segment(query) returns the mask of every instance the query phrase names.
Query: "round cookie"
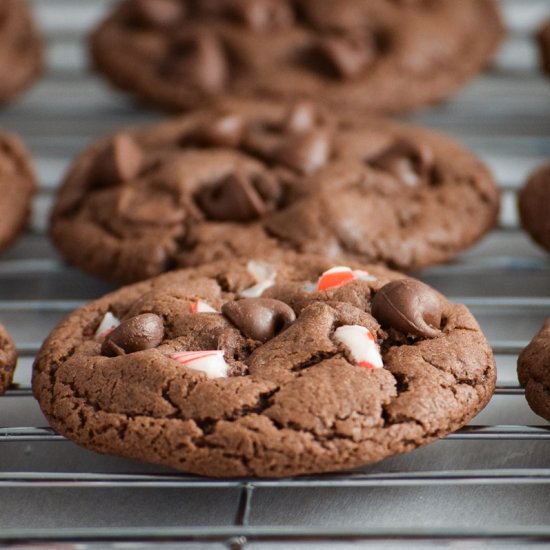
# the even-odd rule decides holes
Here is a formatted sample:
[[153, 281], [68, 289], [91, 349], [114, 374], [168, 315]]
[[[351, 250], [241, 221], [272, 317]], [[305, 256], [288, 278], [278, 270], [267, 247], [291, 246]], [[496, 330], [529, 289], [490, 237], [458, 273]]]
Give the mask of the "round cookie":
[[42, 69], [43, 59], [43, 46], [33, 18], [28, 6], [24, 0], [3, 0], [0, 4], [0, 57], [3, 74], [0, 83], [0, 104], [5, 103], [12, 100], [31, 84], [39, 75]]
[[36, 189], [35, 176], [29, 155], [20, 140], [12, 134], [2, 131], [0, 135], [0, 251], [8, 247], [19, 235], [24, 228], [31, 210], [31, 201]]
[[550, 319], [547, 319], [541, 329], [525, 349], [521, 353], [518, 358], [518, 378], [520, 383], [525, 389], [525, 396], [532, 410], [536, 413], [550, 422]]
[[445, 136], [423, 129], [374, 118], [348, 118], [329, 114], [305, 101], [295, 104], [227, 101], [215, 108], [194, 112], [166, 122], [126, 131], [99, 141], [78, 157], [62, 184], [51, 217], [51, 237], [68, 261], [100, 277], [120, 282], [134, 282], [176, 267], [191, 266], [234, 256], [257, 257], [282, 249], [328, 256], [340, 262], [350, 260], [382, 263], [401, 269], [418, 268], [447, 260], [476, 241], [495, 224], [500, 196], [491, 175], [478, 158]]
[[0, 324], [0, 395], [4, 394], [4, 393], [11, 383], [17, 360], [17, 356], [15, 344], [3, 325]]
[[170, 273], [114, 291], [70, 314], [45, 340], [33, 369], [33, 391], [53, 429], [92, 450], [166, 465], [183, 471], [210, 476], [285, 476], [353, 468], [416, 448], [463, 426], [488, 403], [495, 386], [495, 367], [492, 351], [467, 307], [453, 304], [425, 284], [378, 266], [335, 266], [326, 259], [288, 254], [284, 261], [232, 260]]
[[550, 76], [550, 19], [547, 19], [539, 29], [536, 35], [536, 38], [538, 45], [540, 62], [542, 70]]
[[534, 241], [550, 252], [550, 211], [548, 207], [550, 200], [550, 163], [542, 165], [531, 174], [518, 194], [518, 202], [521, 225], [529, 234]]
[[382, 112], [406, 111], [445, 98], [476, 75], [487, 63], [501, 40], [503, 29], [495, 3], [490, 0], [277, 0], [126, 0], [117, 5], [91, 36], [91, 54], [94, 65], [115, 86], [149, 103], [171, 110], [187, 110], [227, 94], [240, 96], [282, 99], [312, 99], [325, 102], [333, 107]]

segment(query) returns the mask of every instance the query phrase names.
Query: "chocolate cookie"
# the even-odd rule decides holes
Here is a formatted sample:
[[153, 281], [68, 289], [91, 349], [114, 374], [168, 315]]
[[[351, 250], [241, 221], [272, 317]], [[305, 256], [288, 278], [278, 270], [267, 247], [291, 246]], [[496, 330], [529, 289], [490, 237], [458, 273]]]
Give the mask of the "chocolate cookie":
[[416, 448], [463, 426], [488, 403], [495, 384], [495, 367], [491, 349], [466, 306], [452, 304], [427, 285], [378, 266], [334, 266], [328, 260], [289, 254], [283, 263], [238, 259], [174, 272], [118, 290], [77, 310], [62, 322], [45, 341], [34, 365], [33, 391], [52, 428], [87, 448], [166, 465], [197, 474], [216, 476], [284, 476], [353, 468]]
[[17, 360], [17, 355], [15, 345], [12, 339], [6, 330], [4, 326], [0, 324], [0, 396], [4, 393], [11, 383]]
[[77, 159], [61, 187], [51, 218], [51, 236], [67, 260], [98, 276], [121, 282], [133, 282], [179, 266], [191, 266], [234, 256], [256, 257], [281, 249], [325, 255], [340, 262], [350, 260], [383, 263], [399, 268], [417, 268], [446, 260], [478, 240], [495, 223], [500, 195], [489, 172], [476, 157], [448, 138], [424, 129], [371, 118], [348, 119], [327, 114], [306, 101], [291, 105], [227, 101], [218, 107], [192, 113], [163, 123], [123, 132], [99, 141]]
[[548, 251], [550, 251], [550, 218], [548, 205], [550, 201], [550, 163], [541, 166], [531, 174], [526, 182], [518, 194], [518, 204], [521, 223], [523, 227], [530, 235], [533, 240]]
[[536, 38], [538, 44], [539, 50], [539, 54], [541, 65], [542, 70], [550, 76], [550, 18], [544, 22], [544, 24], [540, 28], [537, 33]]
[[0, 103], [4, 103], [13, 99], [33, 82], [41, 72], [43, 60], [43, 50], [42, 43], [29, 8], [24, 0], [3, 0], [0, 4], [0, 64], [2, 68], [2, 77], [0, 81]]
[[547, 319], [542, 328], [525, 349], [520, 354], [518, 360], [518, 378], [520, 383], [525, 389], [525, 396], [530, 406], [535, 413], [550, 421], [550, 319]]
[[326, 102], [332, 107], [389, 112], [404, 111], [445, 98], [478, 73], [489, 60], [501, 40], [503, 30], [495, 3], [489, 0], [125, 0], [112, 11], [91, 36], [91, 54], [95, 67], [105, 75], [113, 85], [159, 107], [175, 110], [188, 110], [225, 94], [280, 99], [312, 99]]
[[14, 241], [23, 229], [29, 216], [31, 205], [31, 200], [36, 188], [34, 173], [29, 155], [20, 141], [17, 137], [6, 132], [0, 132], [0, 250], [5, 249]]

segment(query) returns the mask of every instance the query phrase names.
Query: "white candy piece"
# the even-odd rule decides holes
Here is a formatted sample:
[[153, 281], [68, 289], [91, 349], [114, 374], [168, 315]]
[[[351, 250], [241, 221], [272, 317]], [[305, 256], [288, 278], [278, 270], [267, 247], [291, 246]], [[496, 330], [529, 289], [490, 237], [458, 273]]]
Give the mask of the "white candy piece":
[[359, 280], [373, 282], [377, 280], [377, 278], [366, 271], [362, 270], [354, 270], [353, 273], [355, 277]]
[[201, 300], [198, 300], [192, 304], [192, 312], [195, 313], [216, 313], [218, 312], [207, 303]]
[[352, 271], [350, 267], [346, 266], [336, 266], [329, 269], [322, 273], [322, 276], [328, 275], [336, 273], [341, 273], [348, 272], [352, 273]]
[[369, 368], [383, 368], [383, 363], [382, 358], [375, 338], [371, 332], [366, 328], [359, 325], [346, 325], [337, 328], [334, 333], [334, 340], [342, 345], [346, 348], [357, 365]]
[[106, 336], [112, 330], [120, 325], [120, 320], [110, 312], [107, 312], [104, 316], [97, 329], [95, 335], [96, 338], [102, 338]]
[[263, 292], [268, 288], [274, 285], [276, 280], [277, 272], [273, 265], [266, 262], [254, 260], [250, 260], [247, 264], [247, 269], [257, 282], [257, 284], [240, 292], [240, 295], [246, 298], [256, 298], [262, 295]]
[[228, 373], [229, 367], [224, 358], [224, 350], [206, 350], [204, 351], [199, 351], [179, 352], [171, 355], [170, 357], [181, 364], [191, 369], [203, 372], [210, 378], [218, 378], [227, 377]]

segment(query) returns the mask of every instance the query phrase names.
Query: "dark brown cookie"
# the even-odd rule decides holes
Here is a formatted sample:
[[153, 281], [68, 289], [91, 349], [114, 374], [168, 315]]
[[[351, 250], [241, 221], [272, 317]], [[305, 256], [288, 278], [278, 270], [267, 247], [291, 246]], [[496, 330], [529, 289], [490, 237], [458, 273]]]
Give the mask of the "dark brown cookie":
[[520, 383], [525, 389], [525, 396], [530, 406], [534, 412], [550, 422], [550, 319], [547, 319], [542, 328], [528, 345], [521, 353], [518, 359], [518, 378]]
[[446, 260], [472, 244], [495, 224], [500, 196], [493, 179], [480, 160], [448, 138], [430, 131], [378, 119], [330, 116], [309, 103], [285, 104], [227, 101], [216, 108], [196, 112], [159, 124], [123, 132], [96, 143], [77, 159], [59, 191], [51, 220], [51, 236], [68, 261], [98, 276], [120, 282], [132, 282], [177, 267], [191, 266], [237, 255], [258, 257], [278, 249], [325, 255], [340, 262], [350, 260], [383, 263], [402, 269], [418, 268]]
[[18, 236], [25, 226], [31, 209], [31, 200], [36, 188], [34, 173], [29, 155], [20, 140], [15, 136], [6, 132], [0, 132], [0, 251], [9, 246]]
[[188, 110], [225, 94], [280, 99], [312, 99], [326, 102], [332, 107], [389, 112], [404, 111], [445, 98], [478, 73], [489, 60], [504, 33], [495, 3], [490, 0], [127, 0], [120, 3], [91, 35], [91, 53], [94, 64], [115, 86], [159, 107], [175, 110]]
[[534, 241], [550, 252], [550, 211], [548, 207], [550, 203], [550, 163], [541, 166], [532, 173], [518, 194], [518, 202], [520, 218], [522, 226], [530, 235]]
[[14, 343], [4, 326], [0, 324], [0, 396], [4, 393], [11, 383], [13, 378], [13, 374], [16, 366], [17, 358], [16, 348]]
[[542, 70], [550, 76], [550, 19], [545, 21], [538, 31], [536, 37], [539, 49], [539, 54]]
[[91, 449], [166, 465], [188, 472], [214, 476], [284, 476], [353, 468], [413, 449], [464, 426], [488, 402], [495, 386], [495, 366], [490, 347], [466, 306], [452, 304], [430, 287], [378, 266], [335, 266], [325, 259], [288, 254], [284, 261], [233, 260], [166, 274], [119, 290], [89, 304], [67, 317], [46, 339], [34, 365], [33, 391], [54, 430]]
[[43, 61], [43, 46], [31, 13], [25, 0], [1, 0], [0, 5], [0, 65], [2, 69], [2, 77], [0, 81], [0, 104], [10, 101], [31, 84], [41, 72]]

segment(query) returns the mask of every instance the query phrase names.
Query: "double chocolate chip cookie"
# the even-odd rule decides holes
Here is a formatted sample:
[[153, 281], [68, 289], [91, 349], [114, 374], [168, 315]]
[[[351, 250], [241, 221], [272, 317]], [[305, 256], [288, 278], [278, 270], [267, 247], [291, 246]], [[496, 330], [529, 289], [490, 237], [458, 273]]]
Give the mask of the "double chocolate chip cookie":
[[0, 132], [0, 251], [9, 246], [18, 236], [25, 226], [30, 212], [32, 198], [36, 189], [35, 178], [29, 155], [18, 138], [11, 134], [4, 132]]
[[550, 76], [550, 19], [547, 19], [539, 29], [536, 35], [536, 38], [539, 50], [539, 55], [541, 67], [546, 74]]
[[30, 11], [25, 0], [1, 0], [0, 5], [0, 65], [2, 69], [2, 77], [0, 81], [0, 104], [10, 101], [31, 84], [41, 72], [43, 60], [43, 47]]
[[16, 347], [11, 337], [8, 333], [4, 326], [0, 324], [0, 396], [4, 393], [11, 383], [16, 365], [17, 359]]
[[518, 376], [520, 384], [525, 388], [525, 396], [530, 406], [534, 412], [550, 422], [550, 319], [547, 319], [542, 328], [520, 355], [518, 359]]
[[378, 266], [335, 266], [325, 259], [288, 254], [284, 261], [233, 260], [174, 272], [118, 290], [77, 310], [62, 322], [45, 341], [34, 365], [33, 391], [53, 429], [89, 449], [161, 464], [196, 474], [215, 476], [285, 476], [353, 468], [416, 448], [463, 426], [487, 404], [495, 386], [495, 367], [491, 350], [472, 315], [465, 306], [452, 304], [431, 287]]
[[95, 66], [117, 87], [160, 107], [175, 110], [187, 110], [225, 94], [280, 99], [313, 99], [326, 102], [332, 107], [389, 112], [404, 111], [445, 98], [478, 73], [489, 60], [504, 32], [493, 0], [127, 0], [118, 4], [91, 36], [91, 53]]
[[120, 282], [133, 282], [179, 266], [191, 266], [234, 256], [258, 257], [281, 249], [323, 255], [338, 261], [370, 261], [401, 268], [418, 268], [446, 260], [478, 240], [495, 223], [500, 195], [492, 177], [479, 160], [447, 137], [419, 128], [367, 117], [349, 119], [328, 114], [306, 101], [293, 104], [226, 101], [220, 105], [162, 123], [116, 134], [92, 146], [77, 159], [61, 187], [51, 218], [51, 237], [68, 261], [98, 276]]
[[535, 242], [550, 252], [550, 210], [548, 206], [550, 203], [550, 163], [541, 166], [531, 174], [521, 189], [518, 195], [518, 204], [521, 224]]

